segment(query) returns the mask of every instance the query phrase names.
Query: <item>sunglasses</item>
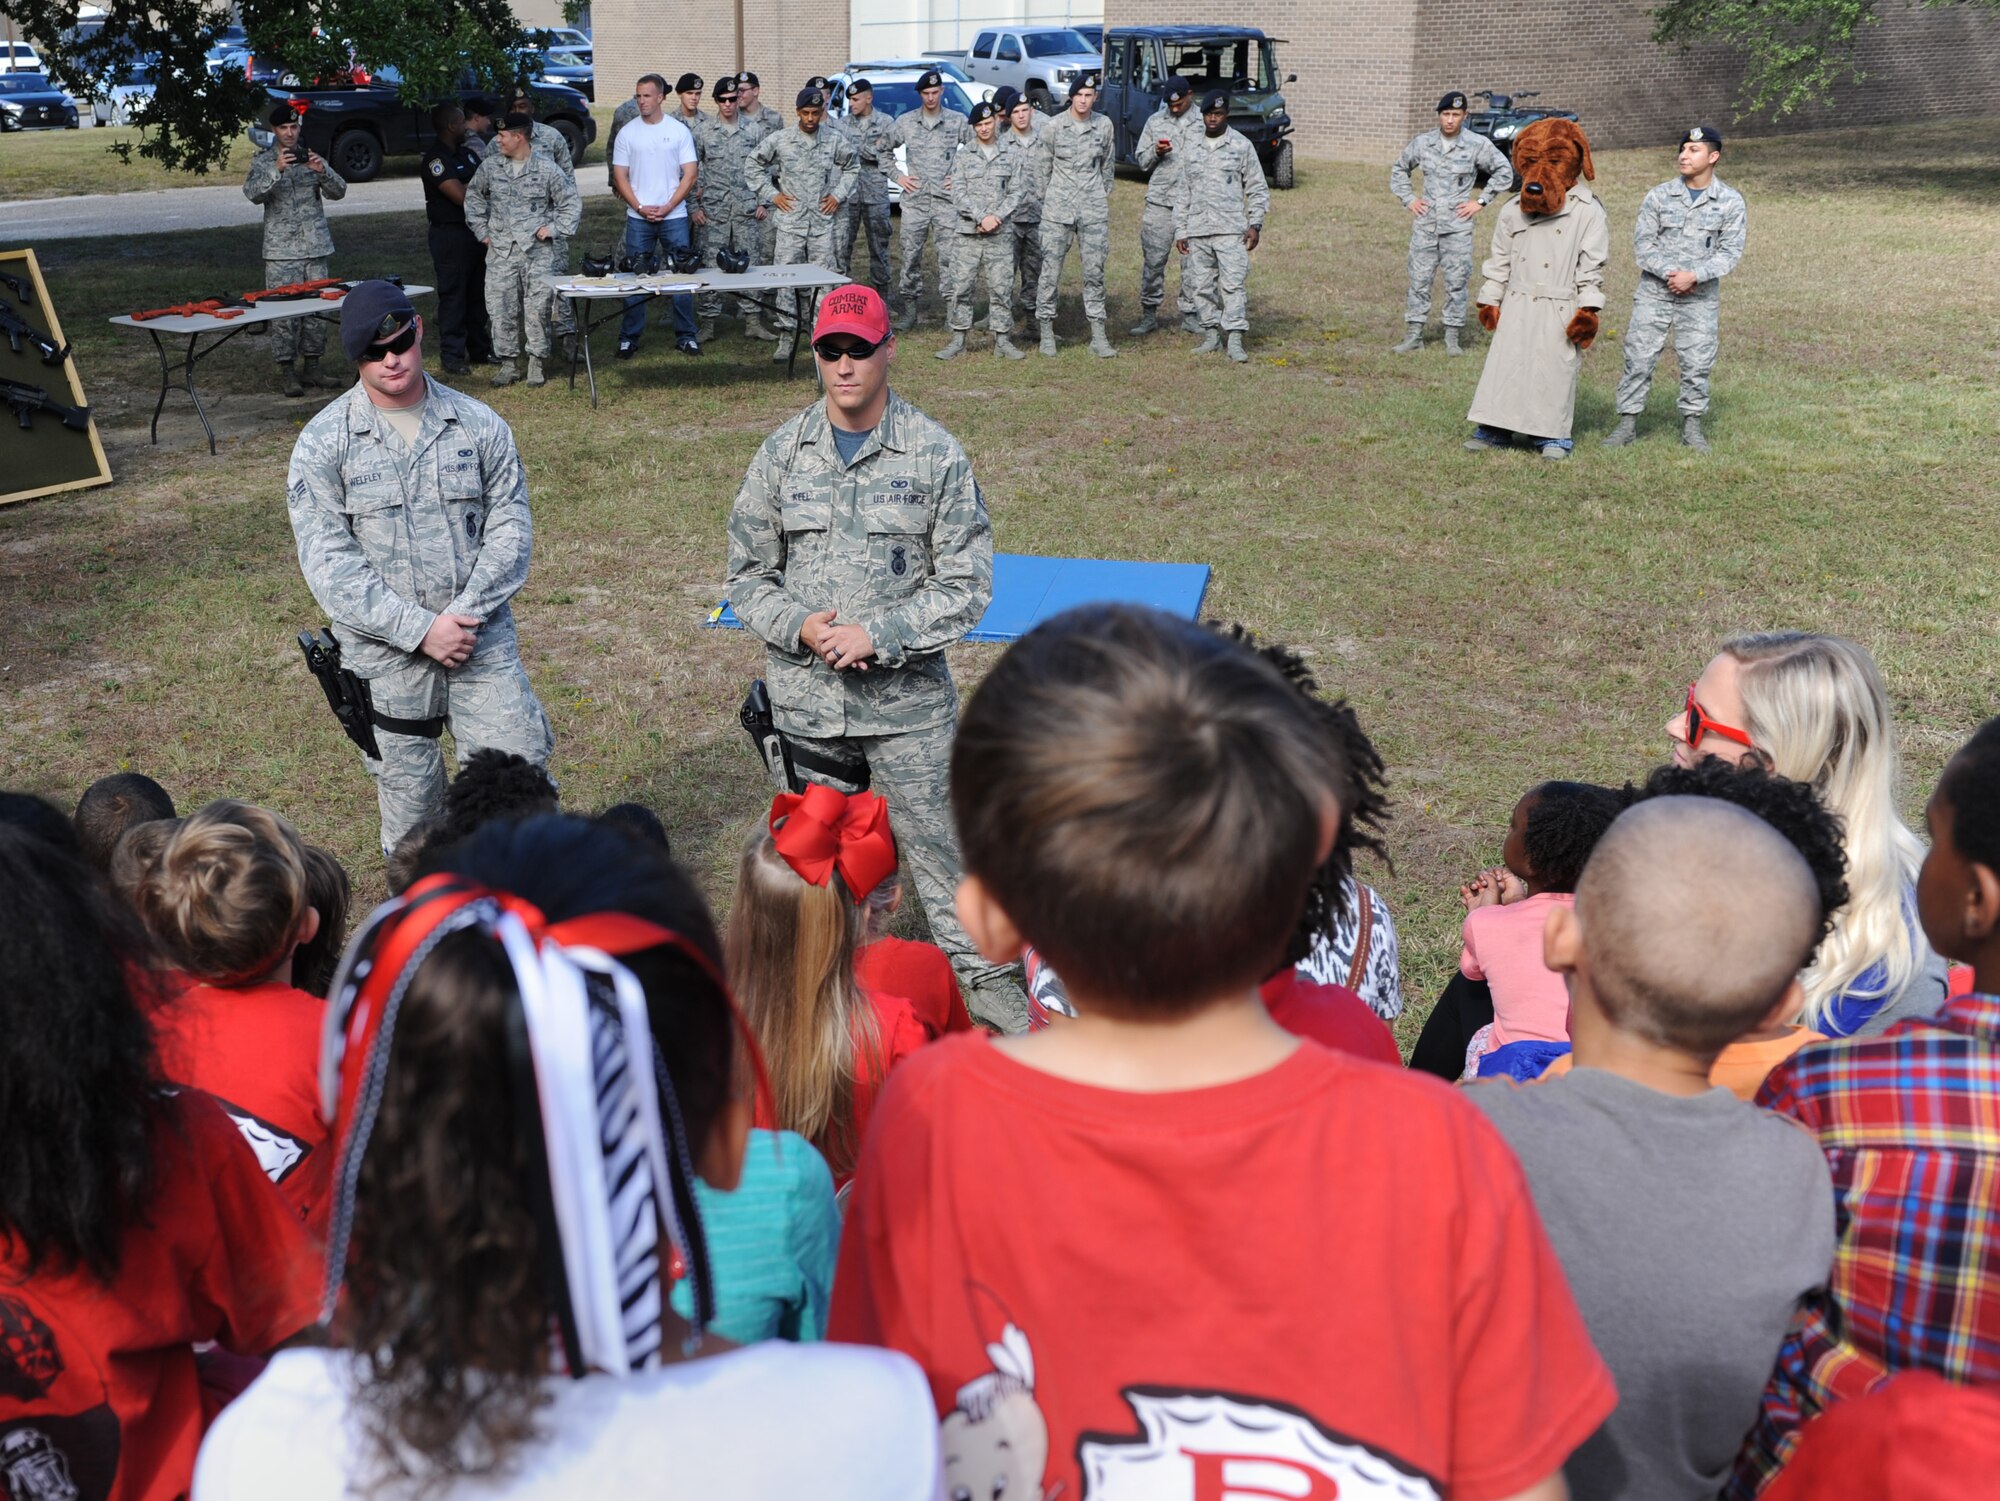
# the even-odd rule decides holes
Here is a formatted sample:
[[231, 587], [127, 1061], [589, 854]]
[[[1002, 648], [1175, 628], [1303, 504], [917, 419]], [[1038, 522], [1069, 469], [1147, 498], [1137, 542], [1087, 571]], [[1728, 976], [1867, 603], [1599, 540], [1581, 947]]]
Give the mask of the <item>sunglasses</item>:
[[1686, 742], [1691, 747], [1698, 746], [1706, 735], [1713, 734], [1754, 749], [1754, 743], [1748, 733], [1740, 729], [1721, 724], [1706, 713], [1695, 698], [1695, 684], [1689, 684], [1685, 706], [1686, 722]]
[[371, 344], [357, 356], [357, 364], [370, 364], [378, 362], [389, 354], [400, 355], [406, 353], [415, 345], [418, 335], [417, 325], [413, 320], [400, 333], [385, 343]]
[[812, 348], [818, 357], [832, 364], [843, 358], [850, 358], [858, 362], [872, 358], [887, 340], [872, 342], [853, 336], [831, 336], [813, 342]]

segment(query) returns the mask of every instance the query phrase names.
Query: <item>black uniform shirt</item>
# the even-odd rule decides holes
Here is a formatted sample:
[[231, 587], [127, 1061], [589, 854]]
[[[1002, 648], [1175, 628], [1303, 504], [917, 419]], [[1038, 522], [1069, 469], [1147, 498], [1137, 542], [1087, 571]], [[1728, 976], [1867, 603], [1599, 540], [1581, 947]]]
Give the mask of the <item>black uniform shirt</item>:
[[465, 227], [466, 219], [462, 203], [455, 203], [441, 191], [440, 184], [453, 181], [463, 184], [469, 182], [479, 166], [479, 159], [463, 144], [455, 149], [436, 141], [423, 156], [420, 173], [424, 190], [428, 223], [433, 225]]

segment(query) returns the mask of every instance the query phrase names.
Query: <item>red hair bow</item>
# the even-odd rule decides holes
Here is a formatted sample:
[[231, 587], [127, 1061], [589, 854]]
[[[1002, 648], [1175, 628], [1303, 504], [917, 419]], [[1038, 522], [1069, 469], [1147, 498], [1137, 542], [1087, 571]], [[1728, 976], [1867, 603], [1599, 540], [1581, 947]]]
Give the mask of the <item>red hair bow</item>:
[[879, 794], [860, 792], [850, 795], [816, 783], [802, 793], [782, 793], [774, 799], [768, 820], [776, 850], [799, 877], [812, 885], [826, 885], [837, 868], [852, 899], [858, 902], [897, 869], [897, 856], [885, 801]]

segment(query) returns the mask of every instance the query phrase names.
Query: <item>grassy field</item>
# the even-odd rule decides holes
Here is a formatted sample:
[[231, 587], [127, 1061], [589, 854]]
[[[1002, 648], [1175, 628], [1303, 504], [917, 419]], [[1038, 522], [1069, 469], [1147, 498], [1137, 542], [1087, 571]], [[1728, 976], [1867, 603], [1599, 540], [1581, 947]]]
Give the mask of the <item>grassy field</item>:
[[[1629, 227], [1643, 190], [1672, 170], [1668, 152], [1607, 154], [1599, 163], [1615, 244], [1605, 337], [1585, 363], [1573, 463], [1459, 451], [1480, 360], [1388, 354], [1400, 331], [1405, 221], [1378, 168], [1304, 164], [1298, 190], [1277, 196], [1252, 276], [1252, 364], [1190, 359], [1182, 335], [1128, 341], [1115, 363], [1089, 357], [1067, 296], [1060, 360], [934, 362], [936, 322], [901, 341], [895, 385], [957, 433], [972, 453], [1005, 551], [1210, 563], [1209, 611], [1308, 649], [1327, 685], [1354, 700], [1393, 770], [1395, 870], [1371, 869], [1403, 926], [1408, 1038], [1456, 959], [1460, 880], [1497, 856], [1509, 807], [1526, 786], [1553, 776], [1622, 780], [1665, 759], [1664, 722], [1720, 637], [1749, 628], [1804, 627], [1850, 633], [1875, 650], [1895, 697], [1913, 814], [1949, 750], [2000, 702], [1993, 531], [2000, 486], [2000, 399], [1993, 378], [2000, 295], [2000, 120], [1731, 145], [1725, 173], [1750, 201], [1750, 254], [1728, 285], [1708, 459], [1675, 444], [1670, 360], [1638, 446], [1602, 452], [1632, 279]], [[320, 618], [297, 572], [283, 510], [283, 469], [306, 404], [271, 395], [267, 348], [241, 338], [203, 367], [229, 441], [210, 458], [183, 397], [169, 402], [161, 448], [146, 447], [152, 352], [106, 315], [258, 283], [256, 232], [54, 245], [42, 259], [120, 475], [115, 488], [0, 510], [0, 757], [8, 781], [70, 802], [93, 777], [126, 766], [157, 775], [186, 807], [226, 793], [272, 804], [350, 861], [366, 895], [380, 890], [372, 789], [299, 662], [291, 632]], [[767, 795], [734, 713], [761, 654], [747, 637], [699, 627], [721, 589], [726, 509], [757, 442], [812, 395], [728, 325], [698, 363], [654, 335], [639, 359], [606, 372], [600, 411], [562, 386], [494, 394], [529, 462], [538, 532], [534, 574], [516, 605], [527, 662], [560, 737], [554, 770], [575, 807], [635, 796], [654, 804], [719, 905], [736, 851]], [[336, 272], [429, 274], [415, 213], [338, 223]], [[1122, 181], [1114, 198], [1113, 327], [1134, 321], [1140, 185]], [[964, 685], [978, 680], [997, 648], [961, 648], [953, 658]], [[582, 243], [601, 246], [616, 221], [597, 203]]]

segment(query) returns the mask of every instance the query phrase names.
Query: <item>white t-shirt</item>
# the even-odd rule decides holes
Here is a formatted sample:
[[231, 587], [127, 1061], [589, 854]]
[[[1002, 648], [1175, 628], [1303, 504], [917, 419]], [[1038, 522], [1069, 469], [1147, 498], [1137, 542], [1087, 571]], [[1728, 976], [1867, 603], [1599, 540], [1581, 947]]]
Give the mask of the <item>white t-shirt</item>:
[[[555, 1501], [642, 1496], [662, 1501], [730, 1501], [734, 1498], [812, 1497], [819, 1501], [942, 1501], [937, 1417], [928, 1382], [914, 1362], [898, 1353], [850, 1346], [769, 1342], [634, 1377], [550, 1381], [551, 1402], [535, 1416], [540, 1439], [520, 1452], [507, 1477], [428, 1487], [427, 1501]], [[279, 1353], [259, 1379], [220, 1415], [201, 1446], [193, 1484], [193, 1501], [341, 1501], [369, 1441], [350, 1429], [347, 1352], [303, 1348]]]
[[[693, 134], [680, 122], [664, 115], [659, 122], [651, 124], [636, 118], [620, 130], [614, 143], [612, 165], [627, 168], [632, 191], [641, 205], [666, 204], [678, 186], [684, 166], [698, 162]], [[683, 199], [668, 216], [669, 220], [687, 216], [687, 199]], [[628, 207], [629, 218], [641, 217]]]

